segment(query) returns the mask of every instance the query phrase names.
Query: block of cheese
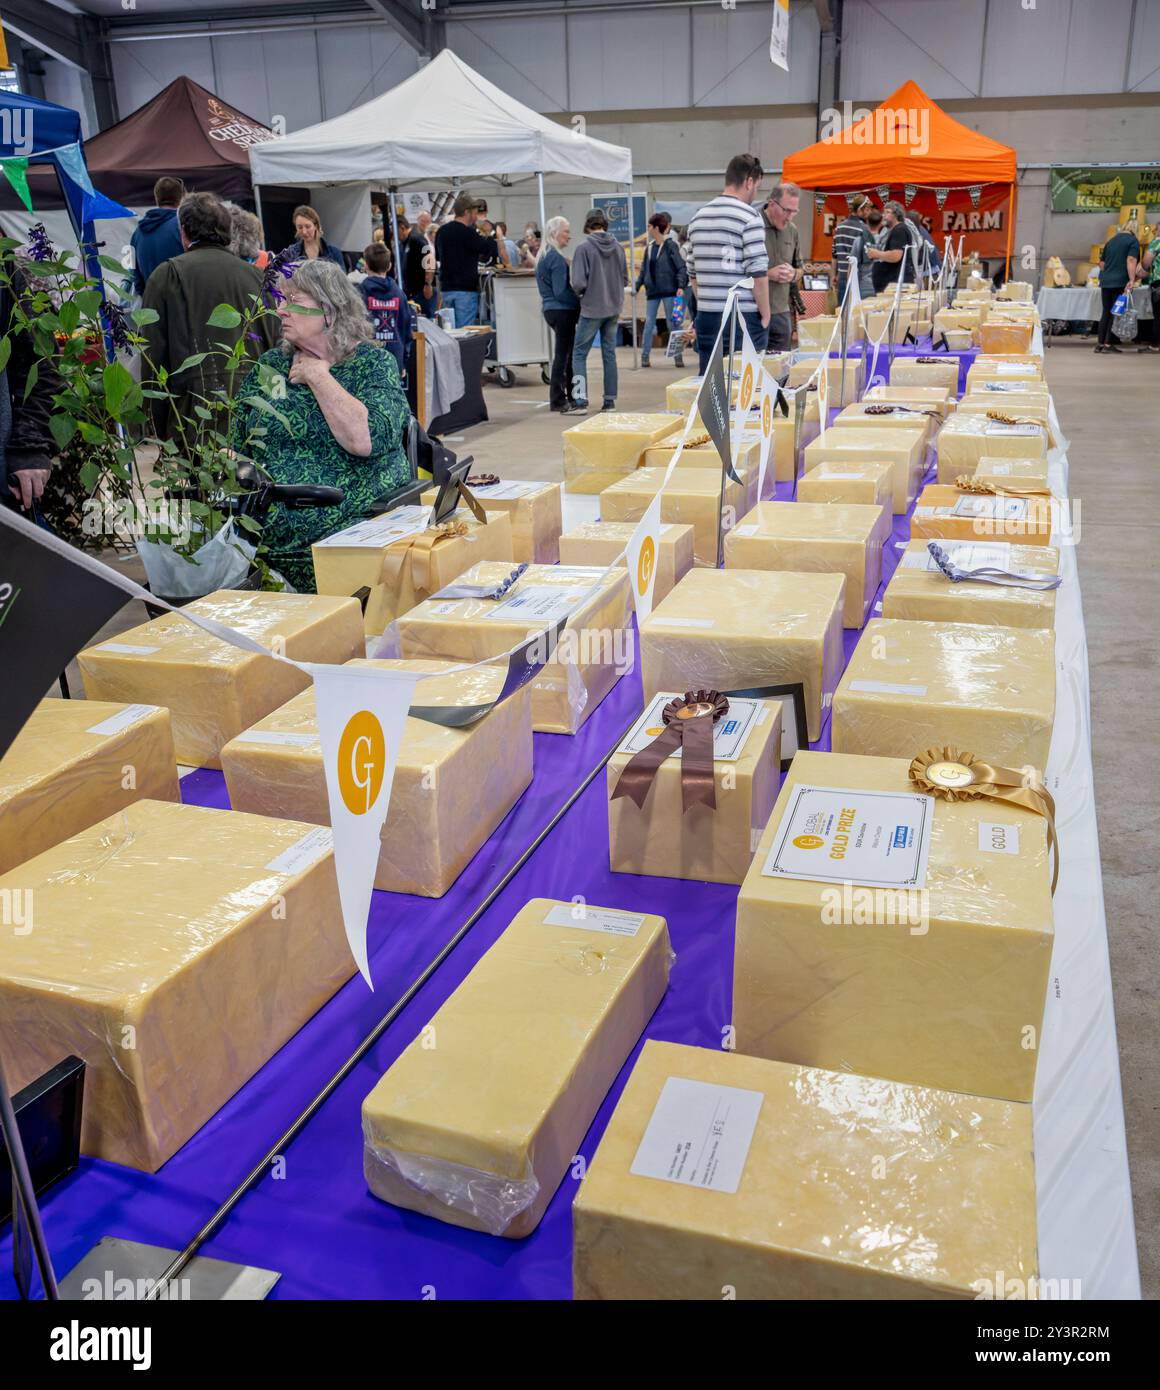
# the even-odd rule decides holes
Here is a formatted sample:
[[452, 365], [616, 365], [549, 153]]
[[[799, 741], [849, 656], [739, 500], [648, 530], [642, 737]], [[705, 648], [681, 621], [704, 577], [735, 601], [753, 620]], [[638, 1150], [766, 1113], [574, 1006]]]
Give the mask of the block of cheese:
[[850, 660], [834, 696], [831, 732], [833, 751], [887, 757], [911, 757], [933, 745], [953, 745], [989, 763], [1018, 768], [1028, 763], [1042, 771], [1046, 766], [1055, 712], [1055, 639], [1050, 629], [984, 627], [967, 623], [871, 619]]
[[[603, 568], [617, 560], [636, 529], [635, 522], [596, 521], [580, 524], [560, 537], [560, 563], [564, 566], [596, 567]], [[694, 565], [694, 534], [692, 525], [662, 522], [654, 585], [654, 603], [659, 602]]]
[[898, 403], [875, 401], [861, 401], [845, 407], [833, 420], [832, 426], [844, 428], [904, 428], [919, 429], [922, 433], [924, 443], [928, 443], [941, 422], [941, 416], [910, 409]]
[[953, 395], [958, 395], [959, 367], [959, 357], [942, 355], [914, 357], [897, 356], [890, 368], [890, 384], [898, 386], [942, 387]]
[[[862, 356], [847, 354], [844, 373], [842, 358], [835, 356], [827, 359], [828, 399], [831, 407], [844, 405], [856, 400], [861, 396], [864, 382]], [[819, 358], [799, 356], [790, 367], [787, 383], [791, 387], [797, 387], [807, 382], [818, 366]]]
[[[930, 555], [926, 541], [910, 541], [884, 593], [882, 613], [885, 618], [956, 623], [970, 623], [1009, 628], [1053, 628], [1056, 592], [976, 581], [951, 582], [943, 575]], [[963, 569], [996, 568], [1021, 575], [1048, 576], [1058, 574], [1059, 552], [1052, 547], [1013, 545], [1009, 542], [981, 543], [947, 541], [943, 544], [955, 563]]]
[[980, 459], [973, 475], [975, 479], [1001, 485], [1008, 482], [1047, 484], [1048, 462], [1046, 458], [1008, 458], [984, 456]]
[[1006, 316], [1001, 318], [993, 314], [978, 329], [980, 349], [985, 352], [1004, 353], [1021, 353], [1029, 350], [1035, 326], [1030, 322], [1018, 322]]
[[819, 464], [799, 480], [796, 495], [799, 502], [851, 503], [872, 504], [883, 507], [890, 513], [893, 508], [893, 465], [888, 462], [856, 462], [829, 461]]
[[[745, 483], [743, 510], [747, 511], [758, 501], [757, 490], [759, 478], [759, 457], [761, 445], [760, 421], [754, 430], [747, 430], [739, 448], [731, 451], [734, 468]], [[682, 450], [676, 465], [677, 469], [699, 468], [719, 473], [721, 469], [721, 457], [707, 434], [690, 436], [697, 443]], [[643, 469], [667, 468], [677, 449], [676, 441], [651, 447], [645, 452]]]
[[968, 371], [966, 384], [968, 393], [975, 391], [986, 381], [997, 381], [1025, 386], [1044, 382], [1044, 377], [1042, 361], [1038, 356], [1027, 353], [998, 355], [990, 354], [979, 354], [971, 365]]
[[1047, 457], [1047, 429], [1045, 423], [1037, 421], [1014, 423], [989, 419], [986, 414], [956, 413], [955, 417], [944, 424], [935, 441], [939, 483], [950, 484], [960, 475], [972, 476], [980, 459], [985, 456], [996, 458]]
[[992, 289], [988, 286], [958, 290], [955, 295], [955, 302], [966, 305], [975, 304], [983, 304], [990, 305], [994, 297]]
[[865, 332], [870, 344], [888, 342], [891, 336], [896, 344], [903, 341], [907, 332], [912, 330], [915, 315], [912, 307], [900, 305], [894, 316], [893, 333], [889, 333], [892, 308], [891, 304], [867, 309], [864, 313]]
[[157, 706], [68, 699], [46, 698], [37, 706], [0, 761], [0, 872], [1, 874], [138, 799], [181, 801], [169, 710]]
[[411, 1042], [363, 1101], [364, 1171], [371, 1192], [385, 1201], [459, 1226], [510, 1238], [526, 1236], [538, 1225], [600, 1106], [666, 991], [671, 957], [665, 918], [538, 898], [528, 902], [436, 1013], [422, 1034]]
[[626, 795], [612, 799], [619, 779], [632, 757], [648, 746], [663, 728], [662, 711], [668, 702], [686, 692], [669, 691], [656, 694], [608, 763], [610, 868], [616, 872], [740, 884], [751, 862], [753, 848], [773, 809], [780, 780], [780, 739], [782, 706], [780, 700], [729, 699], [729, 709], [714, 727], [714, 766], [715, 808], [699, 803], [684, 809], [681, 776], [683, 750], [673, 752], [657, 771], [642, 808]]
[[[309, 676], [285, 662], [258, 655], [223, 642], [172, 612], [80, 652], [77, 660], [89, 699], [158, 705], [169, 708], [178, 763], [217, 768], [222, 745], [310, 684]], [[357, 600], [332, 596], [222, 590], [195, 601], [184, 610], [222, 623], [295, 660], [340, 664], [366, 652], [362, 618]]]
[[427, 546], [433, 493], [429, 503], [409, 505], [358, 523], [311, 546], [318, 593], [349, 596], [364, 587], [371, 589], [362, 619], [366, 636], [380, 636], [391, 622], [422, 599], [451, 583], [475, 563], [488, 560], [513, 562], [513, 519], [503, 511], [487, 512], [488, 524], [482, 525], [466, 507], [460, 506], [453, 519], [467, 527], [462, 536], [445, 535], [436, 540], [415, 568], [415, 557], [403, 560], [403, 553], [412, 546]]
[[0, 932], [0, 1045], [9, 1084], [17, 1090], [72, 1053], [86, 1061], [81, 1148], [87, 1154], [153, 1172], [192, 1136], [355, 972], [342, 921], [329, 832], [302, 823], [142, 799], [0, 877], [0, 894], [30, 893], [35, 906], [35, 930], [23, 935]]
[[[526, 686], [467, 729], [453, 729], [415, 717], [407, 717], [398, 753], [375, 879], [376, 889], [438, 898], [447, 891], [528, 786], [532, 775], [531, 693]], [[236, 810], [330, 825], [330, 813], [312, 688], [303, 692], [228, 743], [220, 756], [232, 807]], [[480, 704], [498, 695], [506, 671], [494, 666], [448, 676], [456, 663], [441, 661], [357, 661], [351, 664], [430, 672], [435, 678], [416, 685], [414, 701], [424, 705]]]
[[[749, 484], [725, 480], [723, 502], [721, 486], [722, 470], [696, 467], [675, 470], [664, 490], [661, 502], [662, 521], [690, 524], [694, 530], [694, 565], [715, 568], [718, 562], [718, 530], [727, 532], [748, 510]], [[661, 486], [666, 472], [663, 468], [642, 469], [605, 489], [600, 496], [601, 518], [610, 521], [639, 521]]]
[[771, 353], [767, 352], [762, 357], [763, 368], [769, 373], [779, 380], [784, 378], [793, 359], [793, 352], [788, 350]]
[[[632, 668], [633, 653], [629, 620], [629, 591], [627, 571], [619, 568], [604, 576], [596, 568], [531, 565], [502, 598], [431, 599], [423, 602], [399, 620], [400, 653], [405, 659], [430, 658], [470, 661], [503, 654], [567, 616], [568, 622], [549, 661], [531, 683], [533, 730], [569, 734], [577, 732], [620, 677]], [[508, 576], [508, 567], [493, 563], [476, 566], [461, 578], [464, 583], [499, 584]]]
[[940, 348], [944, 345], [951, 352], [963, 352], [971, 350], [975, 345], [975, 335], [979, 330], [932, 325], [932, 331], [937, 339], [937, 343]]
[[[805, 752], [797, 754], [739, 896], [734, 961], [733, 1019], [738, 1052], [1010, 1100], [1028, 1101], [1032, 1096], [1053, 940], [1053, 921], [1045, 819], [1034, 811], [985, 797], [953, 802], [919, 792], [908, 777], [910, 759]], [[926, 749], [916, 730], [913, 752]]]
[[[772, 421], [773, 435], [763, 497], [773, 497], [776, 482], [791, 482], [795, 476], [794, 413], [792, 407], [787, 417], [775, 412]], [[820, 427], [816, 393], [809, 393], [802, 422], [799, 446], [799, 453], [819, 435]], [[746, 432], [760, 433], [761, 421], [755, 418], [746, 421]]]
[[[820, 352], [827, 350], [832, 338], [835, 351], [840, 350], [841, 330], [838, 316], [826, 314], [798, 320], [797, 325], [798, 343], [801, 350], [809, 352]], [[863, 339], [863, 330], [860, 318], [852, 315], [848, 328], [847, 344], [861, 343]]]
[[953, 388], [924, 386], [878, 385], [872, 386], [865, 392], [864, 403], [878, 402], [899, 404], [911, 410], [932, 410], [945, 417], [955, 411], [954, 395], [957, 390], [957, 380]]
[[647, 1040], [573, 1203], [574, 1298], [589, 1300], [823, 1300], [972, 1299], [995, 1286], [996, 1270], [1025, 1287], [1037, 1277], [1035, 1176], [1030, 1106], [745, 1056], [727, 1051]]
[[975, 390], [966, 392], [957, 406], [957, 414], [986, 415], [988, 411], [1035, 419], [1045, 423], [1049, 419], [1051, 400], [1044, 383], [1010, 383], [984, 382]]
[[1007, 300], [1026, 303], [1031, 303], [1033, 299], [1033, 287], [1030, 282], [1008, 281], [996, 292], [996, 300], [1002, 301]]
[[[666, 387], [666, 411], [671, 412], [678, 412], [683, 421], [703, 386], [704, 378], [699, 375], [691, 375], [679, 379]], [[730, 392], [731, 403], [736, 406], [738, 395], [740, 372], [735, 369]]]
[[565, 490], [572, 493], [596, 494], [637, 468], [646, 449], [684, 425], [683, 417], [676, 413], [646, 413], [602, 412], [587, 418], [563, 432]]
[[843, 662], [842, 621], [845, 581], [844, 575], [693, 569], [640, 627], [642, 679], [646, 699], [662, 691], [712, 687], [722, 692], [798, 683], [804, 687], [810, 741], [820, 737], [824, 712], [829, 709]]
[[912, 539], [949, 539], [971, 541], [1010, 541], [1025, 545], [1049, 545], [1053, 521], [1051, 499], [1043, 496], [1015, 497], [969, 493], [949, 485], [931, 484], [923, 489], [911, 517], [910, 534]]
[[[504, 479], [496, 483], [472, 483], [471, 489], [487, 513], [507, 512], [511, 526], [511, 558], [518, 562], [552, 564], [559, 560], [558, 543], [562, 527], [561, 484], [553, 482]], [[507, 555], [475, 552], [465, 567], [484, 559], [507, 559]], [[435, 504], [439, 489], [433, 487], [422, 494], [421, 503], [429, 507]]]
[[883, 548], [891, 533], [891, 510], [880, 505], [818, 503], [800, 500], [793, 502], [761, 502], [725, 539], [725, 565], [727, 569], [784, 571], [802, 573], [837, 573], [845, 576], [844, 627], [861, 628], [881, 582]]
[[987, 311], [986, 305], [964, 305], [953, 308], [940, 309], [934, 316], [933, 331], [936, 336], [941, 333], [959, 331], [974, 335], [978, 333]]
[[861, 463], [867, 461], [890, 462], [893, 470], [893, 484], [892, 497], [894, 514], [905, 514], [917, 493], [922, 477], [926, 454], [926, 448], [922, 432], [913, 428], [889, 428], [878, 426], [859, 427], [829, 428], [825, 434], [808, 445], [804, 452], [806, 473], [822, 462], [844, 461]]

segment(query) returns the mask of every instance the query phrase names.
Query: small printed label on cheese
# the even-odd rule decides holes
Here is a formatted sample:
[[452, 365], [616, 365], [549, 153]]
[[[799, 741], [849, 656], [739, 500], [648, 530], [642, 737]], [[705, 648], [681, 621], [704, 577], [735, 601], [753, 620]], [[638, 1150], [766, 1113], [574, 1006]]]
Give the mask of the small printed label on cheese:
[[299, 873], [318, 861], [333, 850], [333, 835], [330, 827], [320, 826], [310, 831], [265, 866], [267, 870], [291, 875]]
[[1010, 498], [991, 496], [968, 495], [958, 499], [952, 508], [950, 514], [957, 517], [980, 518], [1019, 521], [1026, 519], [1029, 511], [1029, 498]]
[[433, 614], [446, 615], [454, 613], [458, 611], [459, 605], [457, 601], [444, 601], [433, 605]]
[[735, 527], [735, 534], [740, 537], [751, 537], [757, 535], [759, 528], [757, 524], [753, 523], [749, 523]]
[[563, 577], [573, 579], [592, 580], [605, 573], [604, 567], [596, 566], [556, 565], [551, 568], [551, 574], [553, 578]]
[[525, 497], [534, 492], [551, 485], [540, 482], [511, 480], [491, 484], [469, 485], [471, 491], [487, 500], [515, 500]]
[[[942, 541], [941, 545], [952, 563], [963, 570], [971, 570], [991, 567], [1010, 571], [1012, 550], [1010, 543], [1004, 542], [978, 544], [971, 542]], [[939, 568], [931, 553], [925, 549], [906, 554], [901, 561], [901, 566], [908, 569], [935, 571]]]
[[156, 711], [158, 706], [137, 703], [125, 706], [122, 710], [88, 729], [87, 733], [107, 736], [115, 734], [144, 717]]
[[1034, 375], [1038, 371], [1033, 363], [999, 363], [994, 368], [998, 373], [1006, 375]]
[[[731, 697], [727, 713], [713, 726], [713, 756], [715, 761], [734, 762], [741, 757], [751, 732], [761, 721], [758, 716], [763, 713], [764, 708], [758, 701]], [[628, 735], [617, 749], [618, 753], [634, 754], [649, 746], [664, 728], [662, 713], [666, 705], [677, 696], [671, 692], [656, 695]], [[670, 756], [680, 756], [681, 749], [674, 749]]]
[[668, 1077], [630, 1167], [631, 1174], [728, 1194], [737, 1193], [764, 1098], [763, 1093], [678, 1077]]
[[925, 883], [935, 799], [919, 793], [891, 793], [801, 785], [794, 786], [786, 811], [778, 825], [762, 871], [764, 876], [889, 888], [921, 889]]
[[595, 908], [582, 904], [558, 904], [549, 910], [544, 919], [545, 925], [578, 929], [626, 937], [635, 937], [646, 920], [645, 915]]
[[984, 433], [988, 435], [1004, 435], [1033, 436], [1041, 433], [1043, 429], [1042, 425], [1030, 423], [1019, 423], [1009, 424], [992, 421], [988, 421], [984, 427]]
[[978, 846], [981, 851], [1018, 855], [1020, 851], [1020, 831], [1017, 825], [1006, 823], [980, 822], [978, 826]]
[[107, 642], [94, 649], [100, 652], [109, 652], [119, 654], [145, 655], [155, 653], [161, 649], [156, 646], [137, 645], [112, 642]]
[[254, 728], [239, 733], [233, 741], [259, 744], [306, 747], [319, 745], [320, 740], [317, 732], [278, 730], [266, 730]]
[[869, 680], [854, 680], [849, 683], [848, 690], [855, 692], [863, 693], [892, 694], [919, 698], [927, 696], [927, 688], [926, 684], [909, 683], [897, 683]]
[[398, 540], [425, 530], [432, 515], [431, 507], [418, 504], [412, 504], [371, 519], [367, 519], [315, 543], [322, 547], [382, 548]]
[[668, 627], [710, 629], [716, 626], [714, 620], [707, 618], [677, 617], [662, 617], [661, 621]]
[[503, 600], [486, 616], [487, 620], [527, 621], [534, 620], [550, 623], [569, 616], [583, 603], [588, 591], [581, 588], [570, 588], [554, 585], [528, 585], [519, 588], [511, 595]]

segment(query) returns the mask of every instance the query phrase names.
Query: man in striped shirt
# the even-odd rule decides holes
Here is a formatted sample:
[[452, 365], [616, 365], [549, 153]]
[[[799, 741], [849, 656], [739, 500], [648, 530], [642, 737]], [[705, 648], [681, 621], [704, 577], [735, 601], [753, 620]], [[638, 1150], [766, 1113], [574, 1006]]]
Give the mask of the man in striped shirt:
[[[738, 290], [736, 300], [758, 352], [767, 345], [770, 311], [767, 252], [761, 215], [754, 205], [764, 172], [759, 159], [750, 153], [731, 158], [726, 170], [724, 192], [696, 212], [687, 230], [692, 251], [689, 269], [697, 300], [696, 335], [701, 374], [705, 372], [720, 327], [729, 289], [739, 281], [752, 276], [754, 288]], [[741, 345], [739, 332], [734, 346]]]
[[864, 218], [868, 209], [869, 199], [860, 194], [854, 197], [848, 214], [834, 231], [832, 243], [832, 262], [837, 290], [837, 299], [840, 307], [844, 298], [848, 273], [849, 260], [852, 256], [857, 263], [857, 272], [860, 280], [862, 267], [866, 263], [865, 248], [873, 243]]

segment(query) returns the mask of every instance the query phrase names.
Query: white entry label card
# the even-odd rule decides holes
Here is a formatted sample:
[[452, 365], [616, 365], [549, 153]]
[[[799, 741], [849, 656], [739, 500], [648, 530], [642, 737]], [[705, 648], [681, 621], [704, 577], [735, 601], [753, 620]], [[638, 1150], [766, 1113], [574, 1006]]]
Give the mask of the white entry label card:
[[764, 1098], [763, 1093], [677, 1077], [668, 1077], [630, 1168], [632, 1174], [725, 1193], [737, 1193]]

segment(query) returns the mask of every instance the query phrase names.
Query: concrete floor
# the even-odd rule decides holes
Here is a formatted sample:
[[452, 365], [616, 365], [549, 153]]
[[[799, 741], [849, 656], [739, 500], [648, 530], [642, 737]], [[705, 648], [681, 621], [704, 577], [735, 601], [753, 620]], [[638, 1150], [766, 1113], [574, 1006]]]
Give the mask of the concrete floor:
[[[1129, 352], [1095, 362], [1089, 339], [1062, 339], [1048, 351], [1047, 372], [1063, 428], [1070, 440], [1071, 496], [1082, 501], [1082, 532], [1078, 551], [1091, 669], [1093, 752], [1105, 896], [1138, 1244], [1144, 1297], [1160, 1298], [1160, 1055], [1156, 1047], [1156, 960], [1148, 904], [1160, 900], [1157, 840], [1160, 835], [1160, 778], [1141, 764], [1141, 751], [1160, 747], [1160, 717], [1154, 693], [1160, 613], [1156, 600], [1154, 546], [1160, 552], [1160, 517], [1151, 441], [1154, 403], [1160, 392], [1160, 359]], [[491, 420], [445, 442], [462, 458], [471, 453], [480, 467], [510, 478], [555, 479], [562, 477], [561, 432], [580, 418], [551, 414], [537, 368], [516, 368], [517, 385], [505, 390], [490, 378], [484, 390]], [[665, 385], [696, 368], [678, 370], [656, 352], [649, 370], [631, 369], [631, 353], [620, 350], [619, 410], [663, 410]], [[105, 637], [145, 619], [141, 605], [132, 602], [107, 626]], [[601, 400], [599, 353], [592, 353], [589, 385], [591, 397]], [[79, 695], [81, 688], [74, 663], [69, 682]], [[140, 578], [135, 558], [124, 567]]]

